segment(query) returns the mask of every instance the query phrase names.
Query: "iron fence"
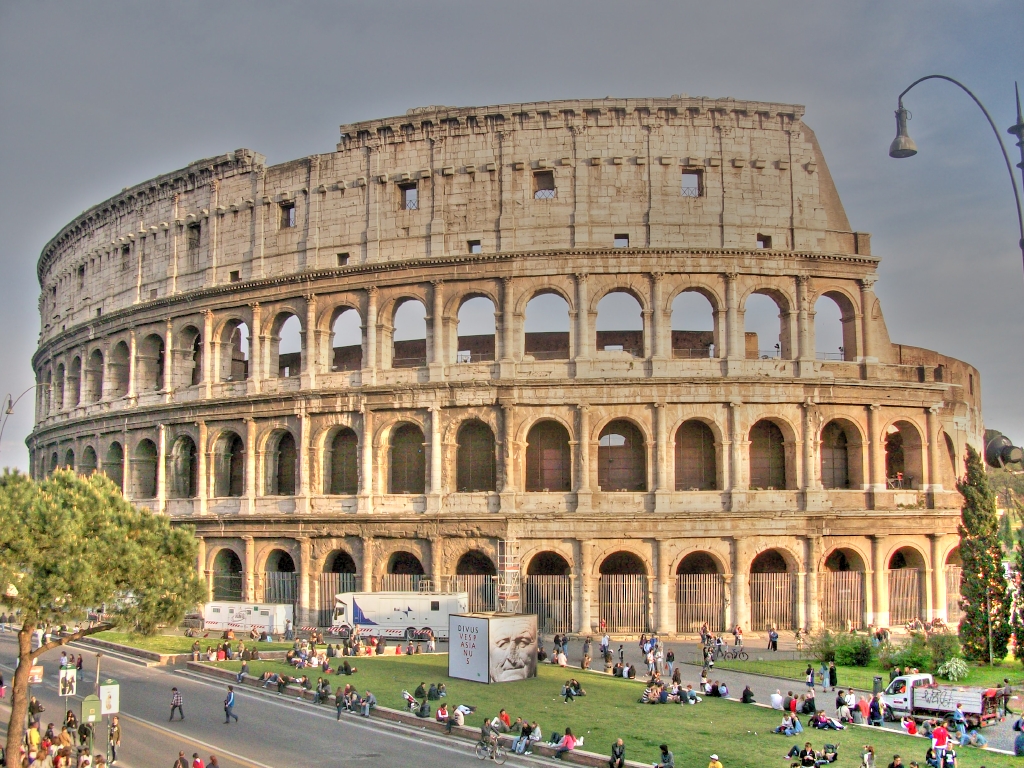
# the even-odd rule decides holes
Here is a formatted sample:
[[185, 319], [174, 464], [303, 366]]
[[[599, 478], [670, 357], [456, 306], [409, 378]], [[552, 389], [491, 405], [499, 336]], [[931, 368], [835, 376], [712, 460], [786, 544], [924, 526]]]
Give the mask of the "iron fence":
[[920, 570], [913, 568], [901, 568], [888, 571], [889, 607], [889, 621], [890, 625], [904, 624], [921, 617], [921, 587]]
[[948, 565], [945, 569], [946, 591], [946, 606], [947, 620], [950, 625], [958, 625], [963, 615], [963, 611], [960, 603], [961, 597], [961, 587], [962, 567], [957, 565]]
[[796, 629], [796, 580], [791, 573], [755, 573], [750, 575], [750, 600], [751, 628], [756, 631], [765, 631], [774, 626], [778, 629]]
[[821, 586], [820, 601], [822, 622], [828, 629], [861, 629], [864, 625], [864, 574], [860, 571], [826, 571], [821, 574]]
[[684, 574], [676, 576], [676, 619], [677, 631], [681, 633], [693, 633], [698, 631], [702, 625], [706, 623], [711, 632], [719, 633], [725, 631], [725, 581], [722, 575], [714, 573], [704, 574]]
[[319, 588], [318, 627], [332, 627], [335, 594], [357, 591], [357, 575], [353, 573], [342, 573], [326, 572], [319, 575]]
[[496, 576], [483, 574], [481, 575], [454, 575], [449, 578], [449, 590], [453, 592], [467, 592], [469, 596], [468, 607], [469, 612], [484, 612], [496, 610]]
[[649, 616], [649, 596], [647, 575], [638, 574], [610, 574], [600, 576], [599, 585], [599, 614], [604, 630], [610, 632], [640, 633], [650, 631]]
[[297, 574], [293, 572], [264, 572], [264, 602], [276, 604], [290, 604], [294, 605], [297, 601]]
[[572, 631], [572, 583], [570, 577], [554, 575], [537, 575], [523, 577], [523, 613], [538, 615], [538, 630], [543, 633], [563, 633]]

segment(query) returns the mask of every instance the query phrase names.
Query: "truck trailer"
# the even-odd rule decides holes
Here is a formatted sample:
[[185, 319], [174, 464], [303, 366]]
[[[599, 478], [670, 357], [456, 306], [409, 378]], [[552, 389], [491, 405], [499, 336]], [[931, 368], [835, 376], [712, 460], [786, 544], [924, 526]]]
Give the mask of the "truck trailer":
[[289, 604], [246, 603], [219, 601], [204, 604], [203, 613], [203, 625], [205, 630], [248, 632], [254, 627], [261, 632], [265, 632], [269, 635], [284, 635], [287, 621], [293, 621], [293, 606]]
[[373, 636], [389, 638], [425, 639], [431, 634], [438, 639], [447, 639], [449, 631], [449, 615], [468, 612], [468, 593], [414, 592], [351, 592], [336, 594], [332, 631], [346, 637], [356, 631], [363, 636]]
[[932, 718], [951, 719], [959, 703], [970, 727], [982, 727], [998, 722], [998, 689], [992, 688], [964, 687], [936, 684], [931, 674], [912, 674], [895, 677], [884, 692], [884, 699], [891, 719], [909, 716], [919, 721]]

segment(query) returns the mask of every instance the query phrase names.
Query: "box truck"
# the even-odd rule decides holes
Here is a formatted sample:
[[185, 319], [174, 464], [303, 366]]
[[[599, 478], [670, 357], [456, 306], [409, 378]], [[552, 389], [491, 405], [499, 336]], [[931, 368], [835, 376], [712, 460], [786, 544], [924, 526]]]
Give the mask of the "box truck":
[[204, 629], [218, 631], [232, 630], [236, 633], [248, 632], [254, 627], [259, 631], [274, 635], [284, 635], [286, 621], [293, 621], [293, 606], [289, 604], [259, 604], [221, 601], [206, 603], [203, 610]]
[[404, 592], [348, 592], [335, 595], [335, 605], [331, 630], [347, 638], [355, 629], [363, 636], [375, 636], [389, 638], [425, 639], [429, 633], [438, 639], [447, 639], [449, 630], [449, 615], [468, 612], [468, 593]]
[[909, 715], [918, 720], [933, 718], [946, 719], [951, 718], [959, 703], [962, 708], [970, 727], [988, 726], [998, 721], [998, 688], [963, 687], [936, 684], [931, 674], [911, 674], [895, 677], [884, 691], [884, 699], [892, 719]]

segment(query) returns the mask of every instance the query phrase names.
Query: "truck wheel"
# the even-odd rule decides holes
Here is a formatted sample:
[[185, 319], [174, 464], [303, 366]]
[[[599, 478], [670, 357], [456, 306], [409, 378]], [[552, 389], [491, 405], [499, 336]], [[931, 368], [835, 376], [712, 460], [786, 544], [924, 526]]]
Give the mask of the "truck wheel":
[[407, 640], [413, 640], [417, 633], [415, 627], [407, 627], [404, 633], [404, 638]]
[[342, 640], [348, 639], [351, 635], [351, 628], [347, 625], [342, 625], [339, 629], [339, 633], [338, 633]]

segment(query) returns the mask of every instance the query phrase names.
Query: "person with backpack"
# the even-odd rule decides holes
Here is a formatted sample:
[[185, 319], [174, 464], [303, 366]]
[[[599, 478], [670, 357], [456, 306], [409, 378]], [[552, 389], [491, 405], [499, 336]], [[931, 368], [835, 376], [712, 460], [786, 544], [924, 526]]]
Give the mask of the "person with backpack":
[[239, 717], [232, 712], [235, 705], [235, 695], [233, 690], [233, 686], [229, 685], [227, 689], [227, 695], [224, 701], [225, 724], [229, 724], [233, 718], [236, 724], [239, 722]]

